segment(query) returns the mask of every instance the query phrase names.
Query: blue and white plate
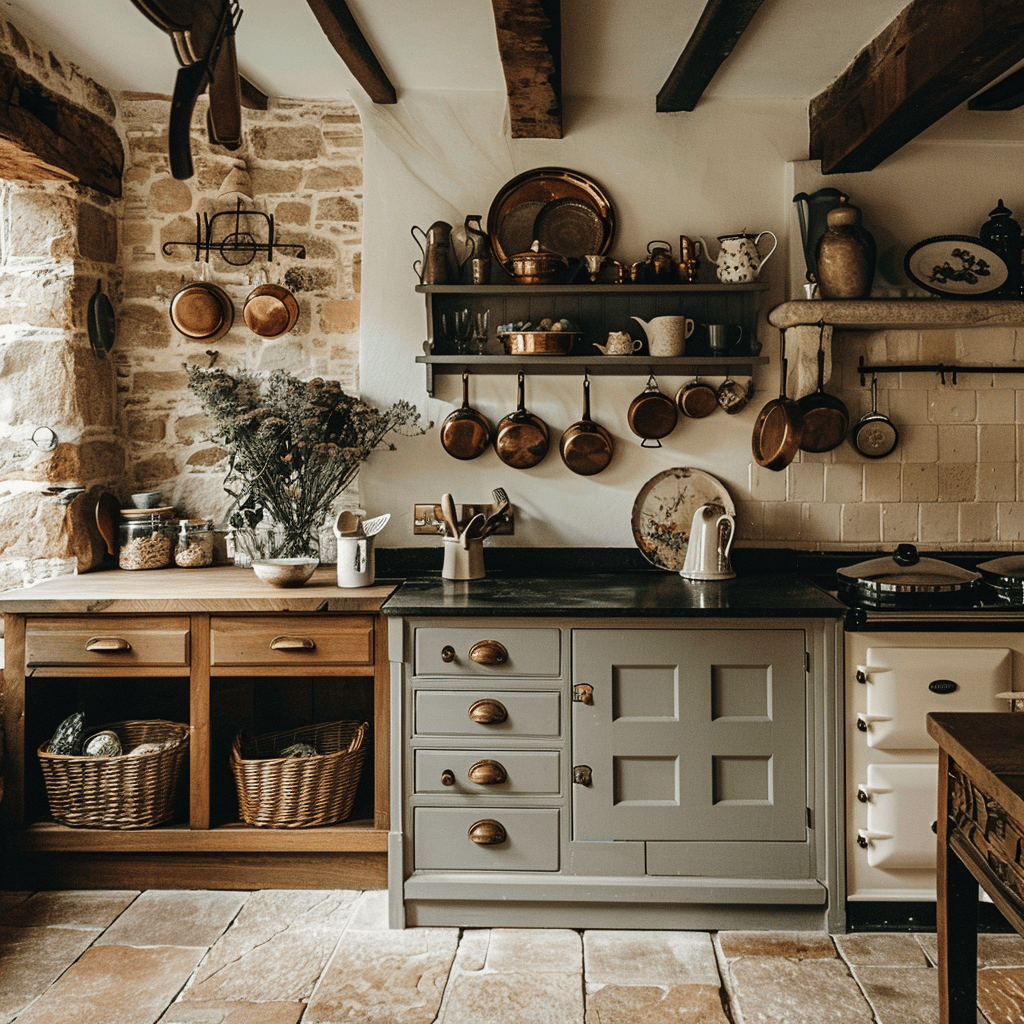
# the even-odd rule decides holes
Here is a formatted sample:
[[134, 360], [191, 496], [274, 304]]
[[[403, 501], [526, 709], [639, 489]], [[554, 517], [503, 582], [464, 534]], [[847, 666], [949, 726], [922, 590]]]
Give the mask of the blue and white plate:
[[907, 274], [917, 285], [934, 294], [956, 297], [980, 296], [993, 292], [1006, 282], [1009, 271], [1003, 258], [984, 244], [979, 237], [960, 235], [945, 235], [926, 239], [911, 247], [907, 252], [904, 263]]

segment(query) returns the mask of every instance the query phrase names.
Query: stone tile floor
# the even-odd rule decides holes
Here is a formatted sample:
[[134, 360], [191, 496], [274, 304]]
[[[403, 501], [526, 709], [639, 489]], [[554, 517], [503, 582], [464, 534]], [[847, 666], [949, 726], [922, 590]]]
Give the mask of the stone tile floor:
[[[935, 934], [861, 934], [833, 936], [799, 932], [708, 932], [427, 928], [388, 931], [384, 892], [326, 891], [148, 891], [0, 892], [0, 1024], [397, 1024], [825, 1024], [933, 1024], [938, 1020]], [[1024, 942], [1013, 934], [980, 937], [979, 1024], [1024, 1023]]]

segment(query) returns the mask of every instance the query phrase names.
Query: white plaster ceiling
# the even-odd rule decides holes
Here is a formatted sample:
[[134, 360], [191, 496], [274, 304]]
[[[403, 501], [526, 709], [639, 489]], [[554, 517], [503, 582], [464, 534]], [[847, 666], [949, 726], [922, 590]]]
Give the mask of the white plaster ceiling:
[[[906, 5], [904, 0], [767, 0], [706, 92], [706, 98], [794, 98], [806, 100], [820, 92], [849, 64], [855, 54]], [[611, 0], [562, 0], [563, 92], [566, 99], [574, 95], [610, 96], [651, 106], [705, 7], [705, 0], [644, 0], [634, 4]], [[400, 96], [406, 90], [504, 90], [489, 0], [349, 0], [349, 7]], [[0, 0], [0, 12], [40, 43], [78, 65], [82, 72], [109, 89], [171, 94], [177, 67], [169, 38], [146, 19], [129, 0]], [[359, 87], [326, 39], [305, 0], [239, 0], [243, 13], [236, 38], [240, 72], [268, 95], [298, 98], [336, 98], [355, 94]]]

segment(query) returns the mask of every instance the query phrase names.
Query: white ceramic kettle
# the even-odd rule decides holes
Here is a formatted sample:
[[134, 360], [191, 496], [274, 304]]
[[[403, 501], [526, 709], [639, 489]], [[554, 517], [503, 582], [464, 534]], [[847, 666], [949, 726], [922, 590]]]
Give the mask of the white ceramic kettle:
[[679, 573], [682, 578], [699, 581], [732, 579], [736, 574], [731, 565], [729, 555], [735, 532], [735, 517], [724, 510], [722, 505], [710, 503], [701, 506], [695, 511], [691, 525], [688, 544], [683, 566]]
[[[756, 280], [762, 267], [774, 252], [778, 244], [778, 238], [769, 230], [764, 230], [757, 234], [743, 233], [722, 236], [718, 236], [720, 247], [718, 255], [715, 259], [717, 276], [722, 283], [748, 283]], [[762, 256], [759, 246], [762, 238], [768, 236], [772, 241], [771, 248]], [[706, 252], [710, 254], [706, 242], [700, 238]]]

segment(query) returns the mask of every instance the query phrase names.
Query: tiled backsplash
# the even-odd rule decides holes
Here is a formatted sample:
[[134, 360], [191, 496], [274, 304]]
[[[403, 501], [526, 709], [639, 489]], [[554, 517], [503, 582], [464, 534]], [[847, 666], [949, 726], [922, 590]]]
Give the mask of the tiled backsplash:
[[[894, 453], [876, 461], [861, 456], [847, 440], [831, 453], [800, 453], [786, 470], [774, 473], [751, 462], [749, 484], [751, 500], [738, 502], [739, 532], [748, 546], [865, 550], [908, 542], [948, 550], [1024, 550], [1024, 474], [1018, 462], [1018, 450], [1024, 450], [1024, 365], [1021, 374], [985, 373], [947, 374], [944, 383], [934, 371], [878, 374], [878, 410], [893, 419], [900, 436]], [[1024, 331], [1000, 327], [953, 330], [835, 331], [832, 342], [833, 372], [825, 390], [846, 402], [852, 425], [871, 408], [870, 378], [862, 386], [857, 364], [861, 357], [866, 365], [921, 363], [1010, 366], [1024, 361]]]

